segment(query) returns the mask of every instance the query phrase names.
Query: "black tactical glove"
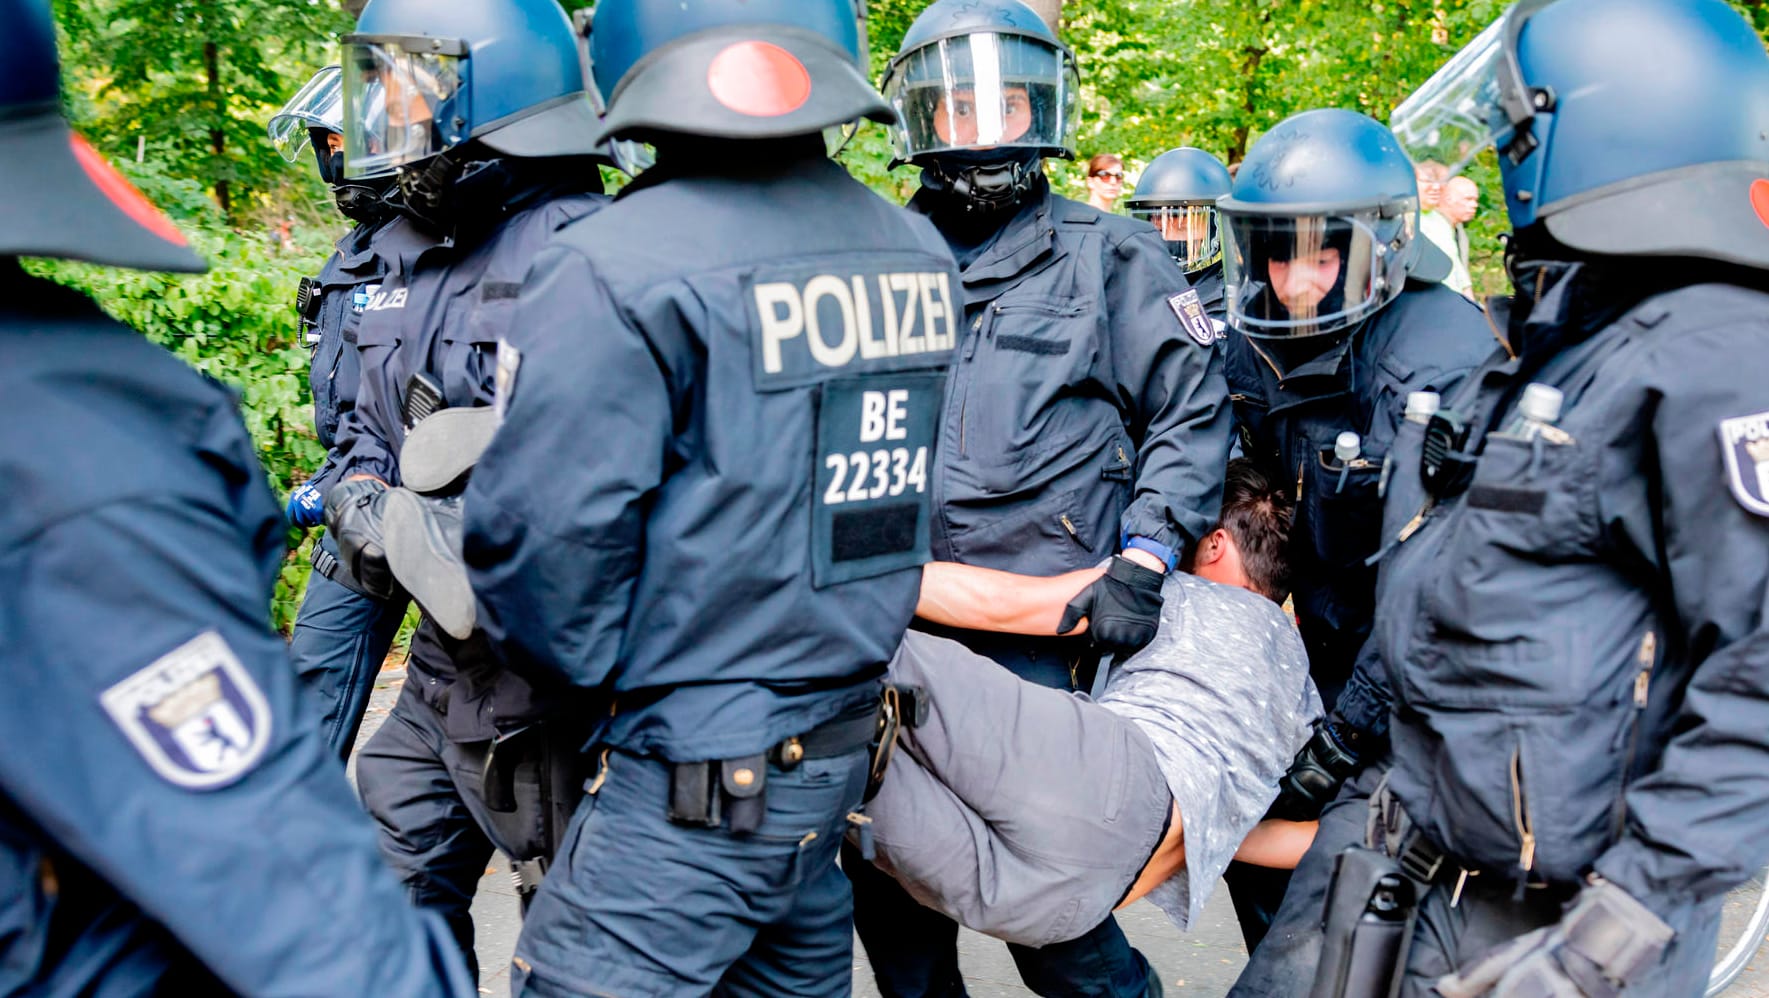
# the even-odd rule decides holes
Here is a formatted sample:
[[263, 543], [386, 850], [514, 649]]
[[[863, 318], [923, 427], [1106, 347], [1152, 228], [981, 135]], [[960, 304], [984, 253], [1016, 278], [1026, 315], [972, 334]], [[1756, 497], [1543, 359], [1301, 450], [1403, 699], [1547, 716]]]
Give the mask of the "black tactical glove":
[[1325, 806], [1332, 801], [1345, 781], [1358, 772], [1362, 764], [1359, 756], [1345, 746], [1335, 732], [1335, 725], [1345, 725], [1336, 716], [1316, 721], [1313, 735], [1296, 755], [1289, 769], [1279, 782], [1279, 795], [1267, 813], [1268, 818], [1295, 821], [1317, 820]]
[[1439, 979], [1434, 987], [1446, 998], [1472, 998], [1515, 995], [1536, 998], [1614, 998], [1656, 963], [1674, 935], [1673, 930], [1631, 895], [1615, 885], [1596, 876], [1577, 894], [1560, 921], [1498, 946], [1459, 972]]
[[392, 598], [396, 584], [387, 563], [382, 532], [382, 518], [387, 489], [385, 483], [372, 479], [357, 479], [340, 483], [331, 489], [326, 497], [325, 522], [340, 553], [340, 570], [349, 574], [356, 584], [350, 588], [377, 599]]
[[1163, 574], [1116, 555], [1104, 575], [1086, 588], [1068, 603], [1058, 628], [1058, 634], [1068, 633], [1085, 617], [1089, 622], [1088, 634], [1095, 647], [1118, 656], [1127, 656], [1148, 644], [1156, 633], [1161, 613]]

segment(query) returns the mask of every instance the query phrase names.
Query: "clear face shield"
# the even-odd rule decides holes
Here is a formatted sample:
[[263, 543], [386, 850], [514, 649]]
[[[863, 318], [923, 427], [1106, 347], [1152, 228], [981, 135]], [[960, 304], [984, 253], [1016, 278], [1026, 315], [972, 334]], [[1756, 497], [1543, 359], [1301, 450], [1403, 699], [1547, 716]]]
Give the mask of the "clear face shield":
[[1170, 254], [1186, 273], [1195, 273], [1222, 259], [1222, 242], [1217, 210], [1213, 202], [1155, 206], [1133, 205], [1128, 208], [1130, 216], [1149, 222], [1160, 232]]
[[1354, 325], [1399, 295], [1407, 277], [1407, 248], [1412, 240], [1417, 203], [1406, 202], [1401, 206], [1323, 215], [1294, 216], [1224, 213], [1226, 303], [1230, 324], [1249, 335], [1289, 339], [1335, 332]]
[[339, 66], [328, 66], [317, 72], [269, 121], [268, 134], [279, 153], [287, 162], [295, 162], [311, 144], [309, 129], [317, 128], [332, 132], [341, 132], [343, 127], [343, 103], [342, 74]]
[[1447, 166], [1445, 180], [1460, 173], [1475, 156], [1488, 146], [1495, 146], [1516, 164], [1539, 144], [1530, 127], [1537, 109], [1538, 96], [1524, 83], [1517, 57], [1517, 39], [1527, 18], [1553, 0], [1521, 0], [1458, 53], [1396, 109], [1389, 124], [1405, 152], [1416, 163], [1436, 162]]
[[938, 40], [897, 57], [888, 70], [881, 91], [902, 119], [892, 130], [896, 158], [905, 163], [920, 155], [957, 150], [1005, 148], [1072, 149], [1078, 123], [1075, 108], [1079, 77], [1071, 53], [1033, 37], [980, 33]]
[[454, 147], [467, 139], [472, 119], [469, 104], [467, 46], [458, 40], [432, 38], [346, 35], [343, 89], [346, 175], [351, 178], [381, 175]]

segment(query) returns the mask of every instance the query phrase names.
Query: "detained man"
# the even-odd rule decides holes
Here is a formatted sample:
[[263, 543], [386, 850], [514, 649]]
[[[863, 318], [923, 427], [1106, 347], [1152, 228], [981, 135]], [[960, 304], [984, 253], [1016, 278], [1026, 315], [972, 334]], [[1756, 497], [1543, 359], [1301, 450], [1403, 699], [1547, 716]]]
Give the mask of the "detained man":
[[[1288, 584], [1282, 554], [1291, 519], [1290, 498], [1243, 459], [1230, 464], [1221, 519], [1197, 546], [1188, 572], [1168, 576], [1157, 634], [1147, 646], [1114, 668], [1099, 700], [1035, 685], [954, 641], [911, 631], [889, 666], [893, 683], [919, 687], [929, 706], [919, 725], [903, 728], [883, 786], [867, 809], [875, 863], [921, 902], [978, 931], [1027, 946], [1044, 946], [1082, 935], [1127, 903], [1146, 895], [1183, 929], [1193, 922], [1230, 858], [1279, 867], [1293, 865], [1312, 837], [1312, 823], [1261, 822], [1281, 777], [1321, 711], [1300, 638], [1279, 605]], [[970, 566], [936, 564], [926, 567], [920, 617], [982, 621], [1004, 632], [1055, 633], [1069, 599], [1099, 576], [1098, 569], [1036, 579]]]

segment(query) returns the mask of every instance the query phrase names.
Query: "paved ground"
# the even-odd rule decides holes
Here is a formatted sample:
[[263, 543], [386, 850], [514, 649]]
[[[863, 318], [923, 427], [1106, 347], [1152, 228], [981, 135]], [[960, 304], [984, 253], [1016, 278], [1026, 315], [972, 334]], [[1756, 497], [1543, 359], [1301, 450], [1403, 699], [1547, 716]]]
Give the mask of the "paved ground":
[[[1245, 962], [1245, 953], [1225, 889], [1214, 892], [1196, 931], [1182, 936], [1154, 906], [1142, 901], [1118, 916], [1129, 938], [1161, 971], [1168, 996], [1224, 996]], [[520, 925], [506, 862], [501, 855], [495, 858], [482, 880], [473, 910], [478, 933], [477, 948], [481, 969], [481, 994], [504, 996], [508, 993], [508, 963]], [[1003, 944], [968, 931], [961, 936], [959, 952], [972, 998], [1019, 998], [1033, 994], [1023, 986]], [[377, 729], [395, 699], [404, 672], [389, 670], [382, 673], [363, 725], [358, 745]], [[1727, 998], [1769, 998], [1769, 951], [1763, 952], [1736, 986], [1725, 994]], [[879, 998], [862, 950], [856, 941], [854, 995], [858, 998]]]

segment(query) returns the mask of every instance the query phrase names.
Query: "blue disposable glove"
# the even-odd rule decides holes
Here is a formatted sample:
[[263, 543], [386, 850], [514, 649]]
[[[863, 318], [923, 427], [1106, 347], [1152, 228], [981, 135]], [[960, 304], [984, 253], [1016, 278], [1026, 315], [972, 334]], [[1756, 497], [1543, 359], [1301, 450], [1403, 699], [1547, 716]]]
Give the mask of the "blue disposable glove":
[[304, 483], [290, 494], [285, 511], [286, 518], [294, 527], [308, 528], [319, 525], [323, 520], [325, 506], [323, 493], [309, 483]]

